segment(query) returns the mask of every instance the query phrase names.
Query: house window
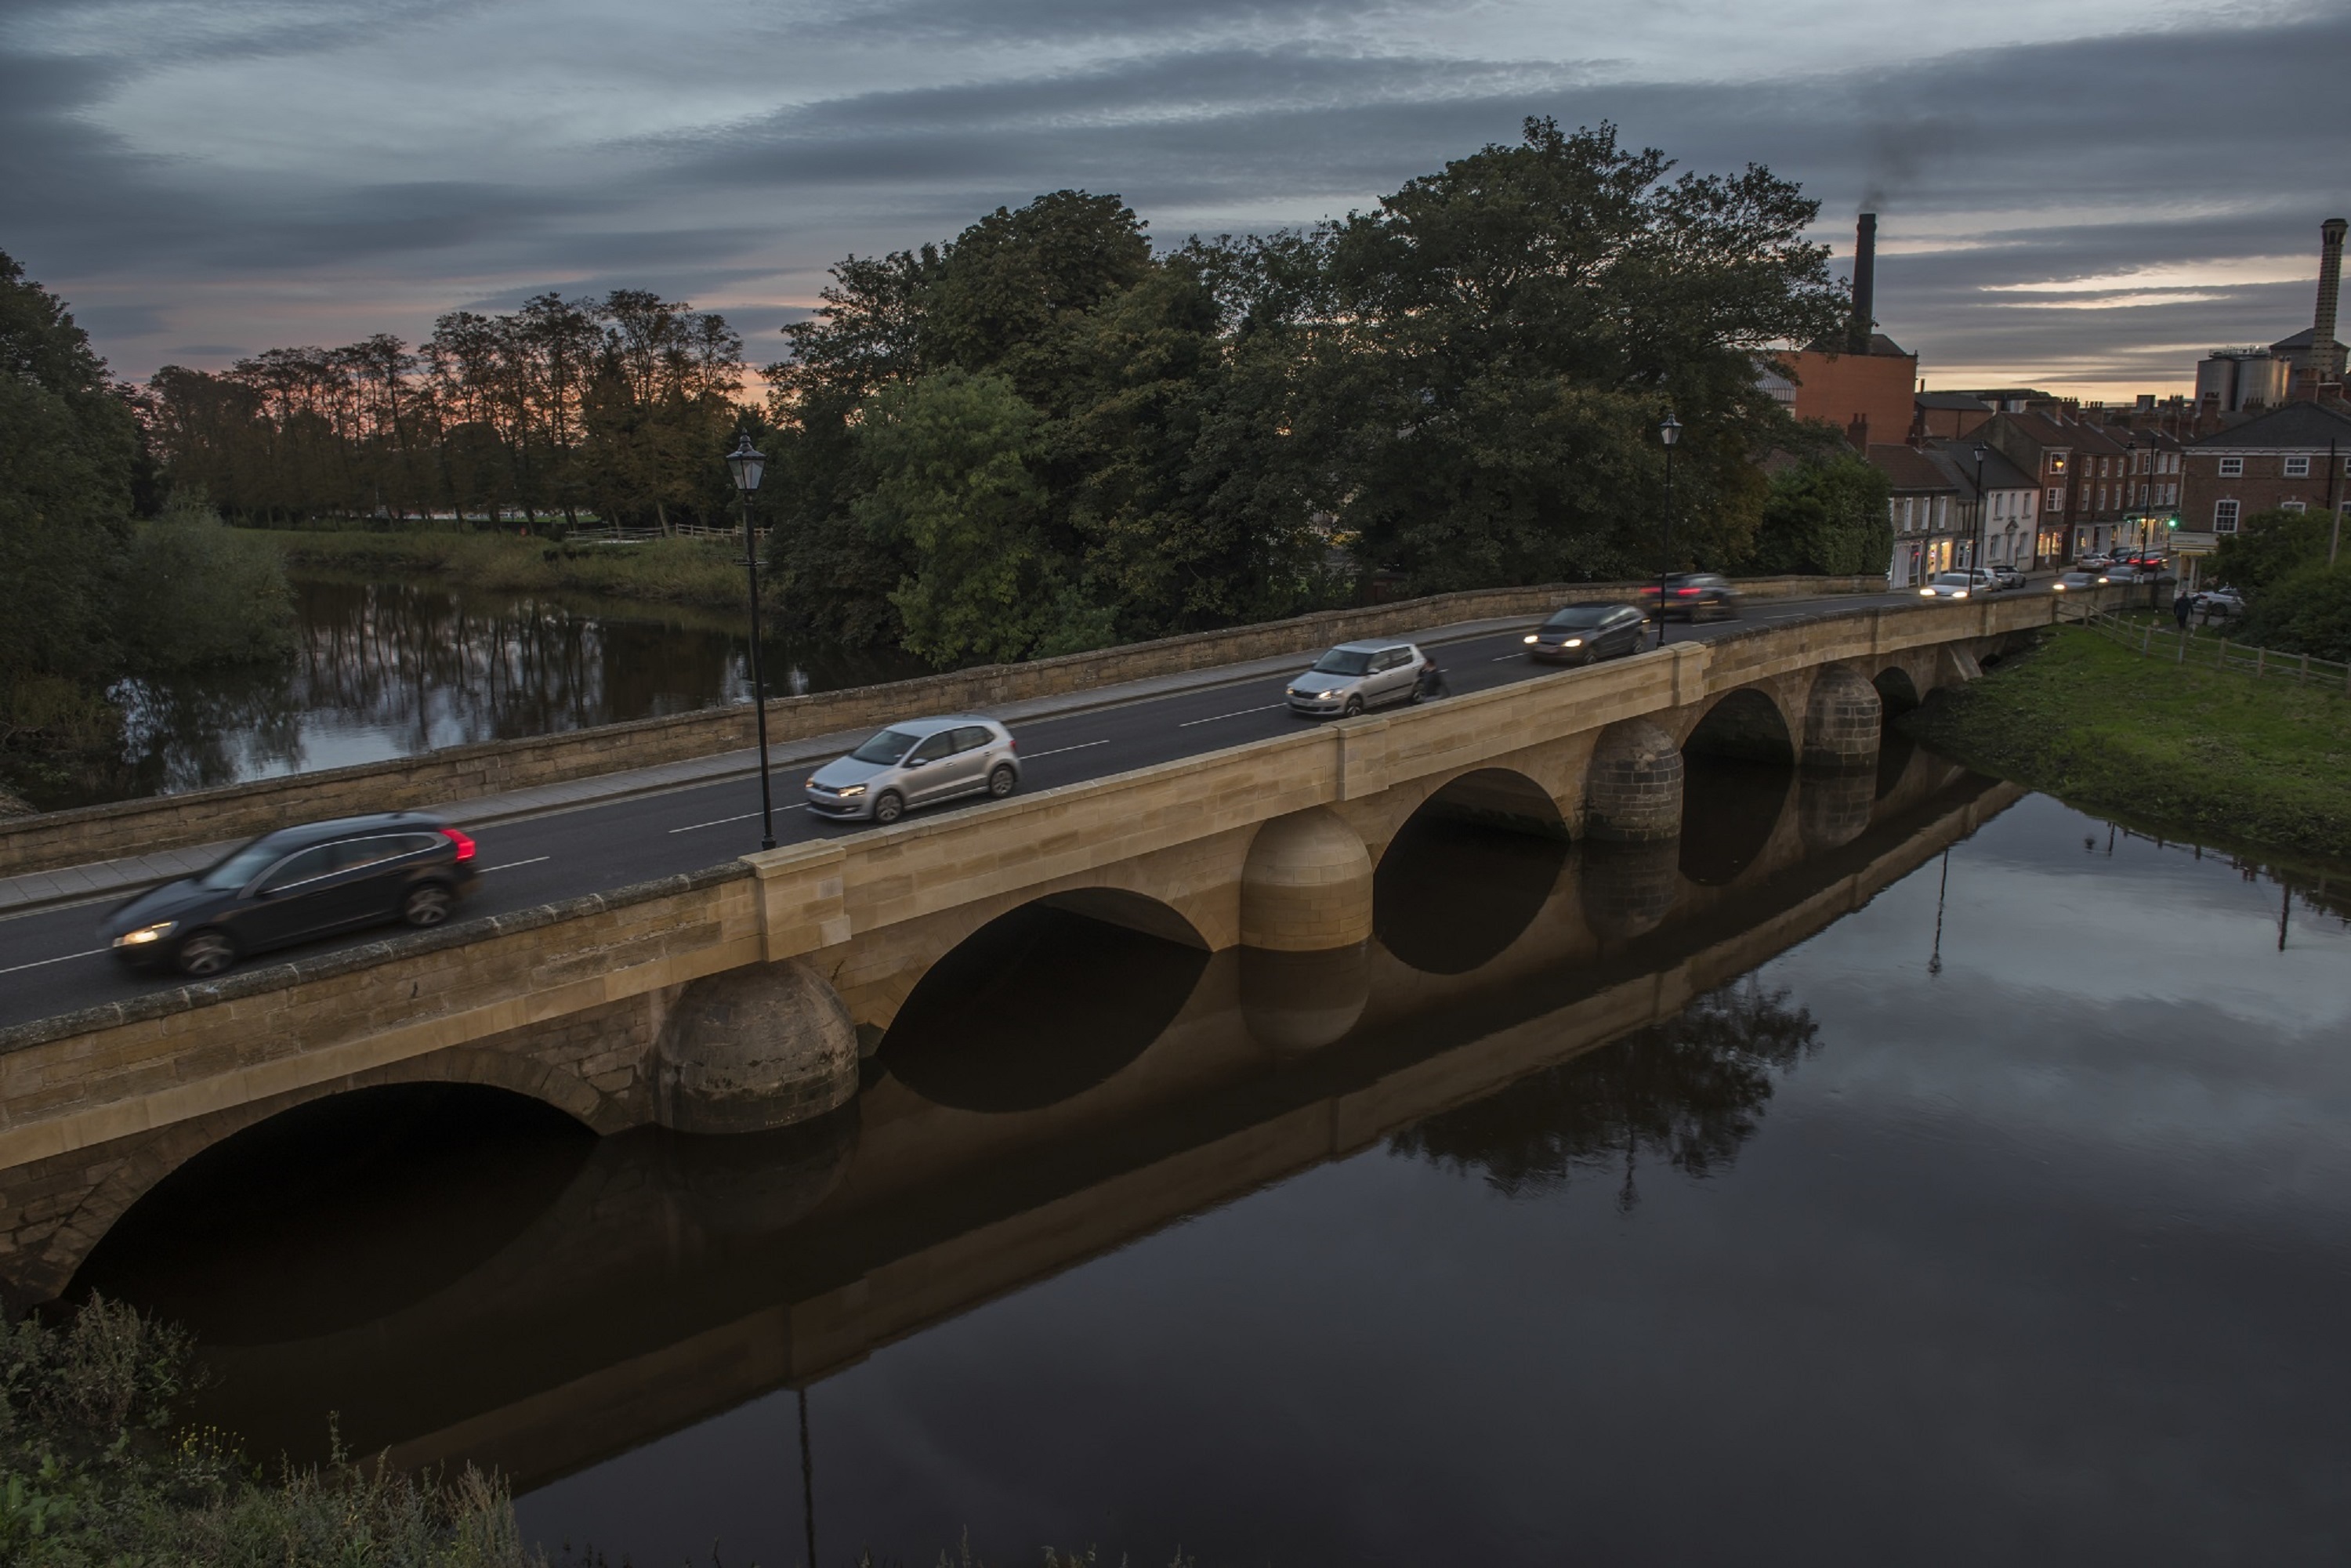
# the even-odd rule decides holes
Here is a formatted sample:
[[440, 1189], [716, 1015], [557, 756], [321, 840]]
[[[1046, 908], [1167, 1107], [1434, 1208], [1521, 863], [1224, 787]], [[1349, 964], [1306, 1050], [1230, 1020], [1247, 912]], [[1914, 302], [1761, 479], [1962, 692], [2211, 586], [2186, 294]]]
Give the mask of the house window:
[[2283, 476], [2290, 478], [2309, 477], [2311, 464], [2309, 455], [2287, 455], [2283, 460]]
[[2064, 510], [2064, 486], [2051, 486], [2047, 490], [2044, 501], [2044, 511], [2056, 512]]
[[2219, 461], [2219, 476], [2224, 477], [2241, 477], [2243, 473], [2243, 458], [2240, 456], [2223, 456]]
[[2216, 501], [2214, 512], [2214, 533], [2219, 534], [2232, 534], [2237, 531], [2240, 509], [2240, 503], [2232, 498]]
[[2299, 514], [2306, 510], [2306, 503], [2299, 499], [2290, 499], [2280, 502], [2280, 509], [2286, 512]]

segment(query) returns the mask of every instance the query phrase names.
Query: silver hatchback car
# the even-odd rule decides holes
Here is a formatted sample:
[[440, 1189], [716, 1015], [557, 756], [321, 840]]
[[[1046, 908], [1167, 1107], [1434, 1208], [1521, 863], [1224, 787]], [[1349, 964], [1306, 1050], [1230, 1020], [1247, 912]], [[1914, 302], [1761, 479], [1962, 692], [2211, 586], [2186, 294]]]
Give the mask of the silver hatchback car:
[[1286, 691], [1287, 705], [1294, 714], [1350, 716], [1374, 706], [1416, 701], [1433, 662], [1413, 643], [1384, 640], [1367, 640], [1338, 644], [1323, 655], [1311, 668], [1290, 680]]
[[883, 730], [850, 753], [815, 770], [805, 785], [806, 802], [813, 814], [841, 820], [869, 820], [883, 825], [897, 821], [909, 808], [978, 793], [1002, 799], [1018, 789], [1021, 774], [1013, 739], [1003, 725], [978, 716], [964, 715], [904, 721]]

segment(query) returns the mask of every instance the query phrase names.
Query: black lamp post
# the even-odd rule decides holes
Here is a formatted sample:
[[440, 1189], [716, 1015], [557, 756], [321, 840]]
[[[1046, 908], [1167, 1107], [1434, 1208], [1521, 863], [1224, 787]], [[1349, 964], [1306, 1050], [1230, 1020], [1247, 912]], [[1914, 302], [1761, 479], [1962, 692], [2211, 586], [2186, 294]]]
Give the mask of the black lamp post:
[[1667, 581], [1671, 568], [1671, 531], [1673, 517], [1673, 453], [1681, 434], [1682, 427], [1668, 406], [1658, 428], [1658, 436], [1666, 450], [1664, 531], [1664, 554], [1660, 570], [1656, 646], [1663, 647], [1666, 639]]
[[1974, 447], [1975, 471], [1975, 504], [1978, 514], [1978, 540], [1970, 568], [1989, 570], [1986, 557], [1988, 553], [1988, 509], [1984, 482], [1984, 467], [1990, 452], [1986, 444], [1979, 444]]
[[759, 604], [756, 538], [750, 522], [749, 502], [761, 479], [765, 457], [753, 447], [748, 432], [740, 434], [737, 449], [726, 457], [741, 500], [747, 571], [748, 575], [750, 622], [749, 661], [758, 742], [763, 850], [777, 848], [773, 827], [768, 733], [765, 716], [766, 694], [761, 672]]

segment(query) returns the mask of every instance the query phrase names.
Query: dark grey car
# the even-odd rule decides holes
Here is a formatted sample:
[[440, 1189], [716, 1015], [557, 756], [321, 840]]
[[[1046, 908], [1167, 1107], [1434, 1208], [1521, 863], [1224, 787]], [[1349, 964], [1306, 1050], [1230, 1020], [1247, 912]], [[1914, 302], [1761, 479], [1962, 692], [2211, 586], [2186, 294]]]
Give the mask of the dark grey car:
[[1637, 606], [1619, 602], [1574, 604], [1562, 608], [1524, 639], [1530, 658], [1547, 663], [1584, 664], [1629, 654], [1639, 648], [1646, 627], [1645, 612]]
[[817, 769], [804, 788], [811, 813], [838, 820], [868, 820], [883, 824], [896, 821], [909, 808], [980, 793], [1001, 799], [1013, 793], [1019, 784], [1020, 769], [1012, 737], [1003, 725], [979, 716], [960, 715], [903, 721], [875, 735], [853, 751]]
[[151, 889], [113, 910], [99, 929], [120, 958], [136, 967], [172, 967], [197, 977], [220, 973], [244, 956], [337, 932], [398, 920], [423, 928], [446, 921], [476, 880], [475, 841], [431, 815], [398, 812], [333, 821], [273, 831], [244, 846], [203, 873]]

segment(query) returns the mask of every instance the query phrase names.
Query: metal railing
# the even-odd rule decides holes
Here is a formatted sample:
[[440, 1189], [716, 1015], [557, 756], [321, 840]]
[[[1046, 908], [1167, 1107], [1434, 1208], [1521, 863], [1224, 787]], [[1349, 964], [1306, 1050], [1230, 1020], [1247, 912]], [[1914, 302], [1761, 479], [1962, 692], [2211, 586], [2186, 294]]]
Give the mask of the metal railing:
[[2055, 616], [2058, 623], [2082, 626], [2145, 657], [2169, 653], [2175, 664], [2242, 672], [2256, 679], [2281, 678], [2351, 695], [2351, 662], [2332, 661], [2304, 653], [2290, 653], [2231, 641], [2227, 636], [2198, 638], [2197, 628], [2165, 629], [2159, 617], [2127, 615], [2085, 604], [2061, 604]]
[[[688, 524], [678, 524], [672, 527], [666, 536], [658, 528], [604, 525], [590, 528], [574, 528], [566, 537], [566, 542], [628, 544], [645, 542], [667, 537], [689, 538], [739, 541], [743, 536], [741, 528], [716, 528]], [[770, 530], [766, 528], [754, 530], [756, 539], [765, 541]]]

